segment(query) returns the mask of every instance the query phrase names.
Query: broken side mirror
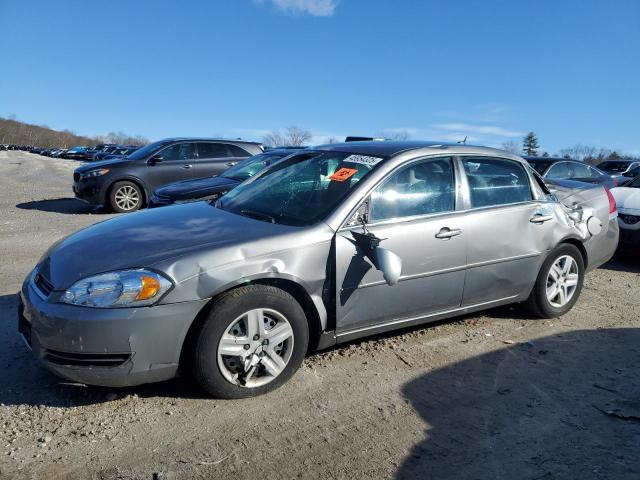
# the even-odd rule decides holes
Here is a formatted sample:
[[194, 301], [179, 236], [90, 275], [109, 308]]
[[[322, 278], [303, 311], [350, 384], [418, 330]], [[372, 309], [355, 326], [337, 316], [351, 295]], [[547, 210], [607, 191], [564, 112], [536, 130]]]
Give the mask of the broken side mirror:
[[381, 271], [386, 282], [390, 286], [396, 285], [399, 281], [401, 275], [402, 265], [402, 261], [400, 257], [392, 251], [379, 247], [377, 247], [375, 251], [377, 260], [377, 268]]
[[362, 233], [352, 231], [351, 233], [355, 240], [357, 245], [362, 249], [366, 256], [370, 260], [377, 270], [381, 271], [384, 279], [389, 286], [396, 285], [399, 281], [401, 275], [402, 265], [402, 261], [400, 257], [391, 251], [378, 246], [382, 240], [370, 232]]

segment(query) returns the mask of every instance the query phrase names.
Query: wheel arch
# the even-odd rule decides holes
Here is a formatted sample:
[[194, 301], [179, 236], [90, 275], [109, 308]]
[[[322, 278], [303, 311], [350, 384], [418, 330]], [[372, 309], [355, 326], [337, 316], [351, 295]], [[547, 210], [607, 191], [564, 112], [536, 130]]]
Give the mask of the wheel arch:
[[303, 310], [309, 326], [309, 342], [308, 351], [312, 351], [316, 349], [324, 329], [321, 314], [306, 288], [300, 283], [289, 278], [279, 277], [261, 277], [239, 284], [234, 284], [223, 288], [216, 292], [200, 311], [189, 327], [182, 343], [179, 363], [182, 368], [189, 362], [190, 354], [192, 350], [200, 328], [206, 320], [213, 307], [215, 302], [220, 296], [236, 289], [250, 285], [266, 285], [278, 288], [290, 294], [299, 303]]
[[140, 179], [136, 177], [129, 176], [125, 176], [114, 179], [110, 182], [105, 190], [104, 195], [103, 205], [109, 205], [111, 192], [115, 184], [119, 182], [126, 181], [133, 183], [140, 188], [143, 196], [143, 206], [147, 206], [150, 196], [148, 190], [145, 183]]
[[574, 246], [580, 251], [583, 261], [585, 271], [587, 270], [588, 266], [589, 259], [587, 251], [583, 243], [580, 239], [570, 237], [562, 240], [558, 245], [565, 244], [569, 244]]

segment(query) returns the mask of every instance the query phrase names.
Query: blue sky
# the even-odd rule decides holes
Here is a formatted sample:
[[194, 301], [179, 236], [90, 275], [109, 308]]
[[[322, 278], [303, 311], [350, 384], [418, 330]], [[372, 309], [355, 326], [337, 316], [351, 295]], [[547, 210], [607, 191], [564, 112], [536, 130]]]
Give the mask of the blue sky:
[[440, 0], [181, 0], [0, 0], [0, 116], [16, 115], [17, 119], [89, 135], [121, 130], [153, 139], [177, 135], [216, 135], [259, 139], [266, 131], [298, 125], [311, 130], [317, 143], [330, 136], [364, 135], [405, 130], [417, 139], [456, 140], [468, 134], [470, 142], [491, 145], [517, 141], [529, 130], [537, 132], [543, 150], [552, 152], [577, 143], [602, 146], [640, 155], [640, 0]]

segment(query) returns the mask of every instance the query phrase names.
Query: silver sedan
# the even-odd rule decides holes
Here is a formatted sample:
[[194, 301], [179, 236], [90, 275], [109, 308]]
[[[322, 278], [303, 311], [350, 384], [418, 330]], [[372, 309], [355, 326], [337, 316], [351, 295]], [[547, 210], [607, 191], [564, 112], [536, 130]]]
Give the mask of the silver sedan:
[[607, 261], [614, 253], [619, 237], [615, 203], [606, 188], [591, 185], [553, 186], [553, 192], [520, 157], [490, 148], [417, 142], [356, 142], [314, 148], [286, 157], [214, 202], [197, 202], [123, 216], [91, 226], [55, 244], [38, 263], [22, 287], [19, 326], [24, 339], [44, 365], [66, 379], [116, 387], [170, 379], [186, 368], [192, 370], [200, 384], [215, 397], [236, 398], [264, 393], [283, 384], [294, 374], [307, 352], [364, 336], [512, 303], [525, 302], [537, 317], [563, 316], [578, 301], [585, 273]]

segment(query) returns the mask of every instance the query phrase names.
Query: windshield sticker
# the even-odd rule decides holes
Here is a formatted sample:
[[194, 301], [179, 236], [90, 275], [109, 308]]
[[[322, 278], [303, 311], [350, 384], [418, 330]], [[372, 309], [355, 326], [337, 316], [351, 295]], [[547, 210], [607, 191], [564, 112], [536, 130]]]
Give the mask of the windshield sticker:
[[328, 178], [332, 181], [337, 181], [342, 182], [347, 180], [353, 176], [353, 175], [359, 171], [356, 169], [346, 168], [342, 167], [335, 172]]
[[383, 160], [383, 158], [363, 155], [351, 155], [344, 159], [344, 162], [354, 163], [359, 164], [363, 164], [372, 167], [378, 163]]

